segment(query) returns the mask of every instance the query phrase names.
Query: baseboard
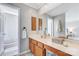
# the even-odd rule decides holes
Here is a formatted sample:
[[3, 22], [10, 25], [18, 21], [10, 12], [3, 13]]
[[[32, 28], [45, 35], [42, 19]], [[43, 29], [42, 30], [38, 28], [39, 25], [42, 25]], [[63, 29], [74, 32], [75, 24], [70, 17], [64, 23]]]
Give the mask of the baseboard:
[[30, 52], [30, 50], [26, 50], [26, 51], [20, 53], [20, 55], [22, 55], [26, 53]]

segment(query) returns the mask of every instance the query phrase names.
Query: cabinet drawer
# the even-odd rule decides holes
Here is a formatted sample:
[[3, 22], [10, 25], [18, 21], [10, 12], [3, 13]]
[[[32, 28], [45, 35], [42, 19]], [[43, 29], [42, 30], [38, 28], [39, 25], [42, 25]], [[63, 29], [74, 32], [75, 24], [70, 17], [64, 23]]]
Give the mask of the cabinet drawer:
[[44, 44], [40, 42], [38, 42], [38, 46], [41, 48], [44, 48]]
[[37, 41], [35, 40], [31, 40], [32, 43], [36, 45], [37, 45]]

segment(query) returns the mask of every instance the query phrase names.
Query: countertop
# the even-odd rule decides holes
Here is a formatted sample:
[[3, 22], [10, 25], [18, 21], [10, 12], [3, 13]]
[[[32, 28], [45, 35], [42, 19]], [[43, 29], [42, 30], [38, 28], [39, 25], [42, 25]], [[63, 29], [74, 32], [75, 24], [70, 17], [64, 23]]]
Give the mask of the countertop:
[[50, 35], [50, 37], [48, 36], [45, 38], [41, 38], [41, 35], [37, 33], [33, 32], [31, 33], [30, 33], [29, 37], [33, 39], [43, 43], [49, 46], [57, 49], [61, 51], [69, 54], [73, 56], [79, 56], [79, 43], [74, 42], [71, 40], [65, 39], [64, 43], [68, 45], [68, 47], [64, 46], [64, 44], [59, 44], [52, 42], [52, 38], [56, 38], [55, 37], [51, 37]]

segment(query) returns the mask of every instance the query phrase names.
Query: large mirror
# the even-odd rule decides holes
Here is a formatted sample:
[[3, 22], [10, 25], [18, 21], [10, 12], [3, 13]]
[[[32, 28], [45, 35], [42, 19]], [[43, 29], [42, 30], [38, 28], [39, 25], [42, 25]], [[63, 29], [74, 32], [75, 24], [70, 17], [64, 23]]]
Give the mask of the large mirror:
[[73, 8], [72, 6], [65, 14], [65, 18], [66, 22], [65, 21], [66, 25], [65, 30], [66, 31], [66, 35], [70, 35], [69, 38], [77, 40], [79, 40], [79, 33], [78, 35], [79, 31], [79, 4], [73, 4]]
[[[76, 4], [75, 3], [70, 4], [70, 3], [65, 3], [65, 4], [63, 4], [50, 11], [47, 13], [47, 22], [50, 22], [50, 20], [49, 19], [52, 19], [51, 23], [52, 22], [52, 25], [50, 25], [50, 23], [47, 23], [47, 32], [52, 35], [58, 37], [58, 36], [64, 36], [65, 37], [68, 36], [69, 39], [73, 39], [73, 40], [79, 40], [79, 34], [78, 34], [79, 33], [79, 4], [76, 3]], [[49, 33], [49, 30], [51, 30], [50, 33]], [[52, 29], [52, 30], [51, 29]]]

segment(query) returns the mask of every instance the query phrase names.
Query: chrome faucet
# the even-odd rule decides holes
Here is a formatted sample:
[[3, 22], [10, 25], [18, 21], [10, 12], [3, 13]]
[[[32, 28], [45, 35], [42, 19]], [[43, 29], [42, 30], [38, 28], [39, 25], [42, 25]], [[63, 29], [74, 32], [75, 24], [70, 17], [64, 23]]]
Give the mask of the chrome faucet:
[[68, 40], [68, 37], [72, 37], [73, 36], [71, 31], [70, 34], [69, 33], [66, 37]]

